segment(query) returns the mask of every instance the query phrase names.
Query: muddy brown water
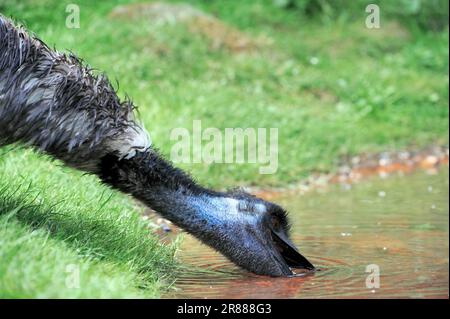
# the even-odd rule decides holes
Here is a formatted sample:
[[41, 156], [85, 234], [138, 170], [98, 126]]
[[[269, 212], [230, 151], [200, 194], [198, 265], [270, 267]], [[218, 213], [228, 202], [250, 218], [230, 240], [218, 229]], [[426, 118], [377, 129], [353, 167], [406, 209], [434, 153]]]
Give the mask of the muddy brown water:
[[[301, 251], [320, 271], [313, 274], [294, 278], [271, 278], [253, 275], [239, 269], [220, 255], [186, 234], [179, 253], [179, 259], [189, 267], [178, 273], [175, 288], [166, 294], [165, 298], [449, 298], [449, 167], [443, 167], [437, 172], [418, 171], [410, 175], [385, 178], [373, 178], [352, 186], [334, 185], [323, 191], [317, 191], [302, 196], [290, 194], [276, 200], [289, 210], [293, 225], [292, 236]], [[376, 271], [377, 266], [379, 270], [379, 288], [374, 287]], [[368, 266], [373, 273], [366, 272]]]

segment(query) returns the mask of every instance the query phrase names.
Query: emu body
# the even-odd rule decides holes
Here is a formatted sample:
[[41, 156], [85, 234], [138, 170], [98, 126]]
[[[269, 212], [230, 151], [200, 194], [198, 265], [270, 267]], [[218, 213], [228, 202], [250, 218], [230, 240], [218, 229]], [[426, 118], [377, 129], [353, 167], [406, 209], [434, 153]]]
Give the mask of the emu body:
[[218, 250], [236, 264], [248, 270], [262, 275], [281, 276], [293, 275], [291, 267], [314, 269], [313, 265], [302, 256], [289, 239], [287, 213], [279, 206], [240, 191], [220, 192], [206, 189], [194, 182], [191, 177], [164, 159], [151, 144], [148, 134], [134, 117], [132, 102], [121, 101], [105, 76], [97, 76], [75, 56], [62, 54], [50, 49], [42, 42], [0, 15], [0, 145], [19, 143], [29, 145], [62, 161], [67, 165], [97, 175], [105, 184], [131, 195], [198, 238], [204, 243]]

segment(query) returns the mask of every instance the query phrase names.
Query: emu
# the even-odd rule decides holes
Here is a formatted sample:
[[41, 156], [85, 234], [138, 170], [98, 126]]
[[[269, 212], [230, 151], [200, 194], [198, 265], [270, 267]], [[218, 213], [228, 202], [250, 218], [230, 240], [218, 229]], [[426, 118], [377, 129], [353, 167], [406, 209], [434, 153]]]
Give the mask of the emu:
[[130, 101], [121, 101], [106, 76], [93, 74], [92, 70], [73, 54], [63, 54], [52, 50], [36, 37], [29, 35], [23, 27], [17, 26], [10, 20], [0, 15], [0, 146], [15, 143], [29, 146], [60, 160], [66, 165], [98, 176], [104, 184], [131, 195], [197, 238], [204, 243], [217, 250], [237, 265], [256, 274], [274, 276], [290, 276], [294, 274], [292, 267], [314, 270], [314, 266], [300, 254], [289, 238], [289, 224], [286, 210], [277, 205], [241, 191], [221, 192], [207, 189], [197, 184], [189, 175], [165, 160], [151, 143], [148, 134], [133, 114], [134, 106]]

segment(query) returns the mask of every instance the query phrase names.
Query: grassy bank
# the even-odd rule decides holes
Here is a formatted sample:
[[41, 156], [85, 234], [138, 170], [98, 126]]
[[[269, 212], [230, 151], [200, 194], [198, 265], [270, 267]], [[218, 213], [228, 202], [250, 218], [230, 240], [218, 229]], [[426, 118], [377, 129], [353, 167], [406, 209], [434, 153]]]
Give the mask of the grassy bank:
[[[178, 126], [192, 129], [192, 121], [200, 118], [203, 127], [275, 128], [279, 130], [279, 162], [276, 174], [260, 175], [256, 164], [181, 164], [204, 184], [220, 188], [239, 185], [281, 185], [299, 180], [315, 171], [334, 171], [341, 156], [403, 148], [421, 148], [431, 143], [448, 144], [448, 26], [438, 31], [413, 22], [415, 18], [382, 11], [381, 29], [366, 29], [364, 4], [341, 11], [326, 6], [311, 13], [298, 0], [296, 5], [275, 5], [270, 1], [185, 1], [203, 12], [208, 19], [155, 23], [140, 7], [130, 8], [127, 14], [110, 13], [119, 5], [126, 5], [134, 1], [77, 1], [80, 11], [80, 29], [70, 29], [65, 26], [67, 1], [0, 0], [0, 12], [24, 24], [48, 44], [60, 50], [70, 49], [95, 68], [106, 72], [113, 82], [118, 79], [120, 96], [129, 95], [140, 110], [140, 116], [156, 145], [167, 155], [171, 151], [170, 131]], [[96, 179], [55, 165], [47, 159], [28, 150], [0, 149], [0, 295], [4, 297], [158, 296], [161, 288], [172, 281], [166, 275], [173, 266], [173, 247], [161, 247], [138, 216], [141, 209], [128, 198], [102, 187]], [[65, 284], [67, 265], [77, 264], [82, 271], [80, 289], [68, 289]]]
[[62, 168], [42, 158], [30, 150], [13, 150], [4, 147], [0, 152], [0, 260], [0, 297], [63, 297], [67, 298], [80, 297], [159, 297], [162, 288], [171, 284], [174, 278], [167, 276], [175, 266], [173, 258], [176, 246], [163, 246], [151, 233], [151, 226], [140, 218], [139, 214], [143, 209], [127, 198], [101, 186], [95, 178]]

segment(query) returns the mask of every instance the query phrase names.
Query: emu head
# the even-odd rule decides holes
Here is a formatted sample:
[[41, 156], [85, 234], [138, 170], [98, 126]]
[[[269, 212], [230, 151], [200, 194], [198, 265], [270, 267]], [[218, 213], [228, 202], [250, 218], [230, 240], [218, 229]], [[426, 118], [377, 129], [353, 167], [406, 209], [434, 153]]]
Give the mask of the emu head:
[[289, 276], [294, 275], [292, 268], [298, 268], [310, 270], [315, 270], [314, 266], [303, 256], [299, 252], [289, 237], [289, 225], [287, 213], [284, 209], [275, 204], [242, 192], [236, 193], [226, 193], [225, 197], [210, 199], [211, 205], [207, 206], [203, 205], [203, 209], [216, 210], [209, 219], [214, 226], [214, 231], [209, 233], [205, 236], [200, 236], [206, 243], [218, 250], [232, 261], [243, 268], [260, 275], [279, 276]]

